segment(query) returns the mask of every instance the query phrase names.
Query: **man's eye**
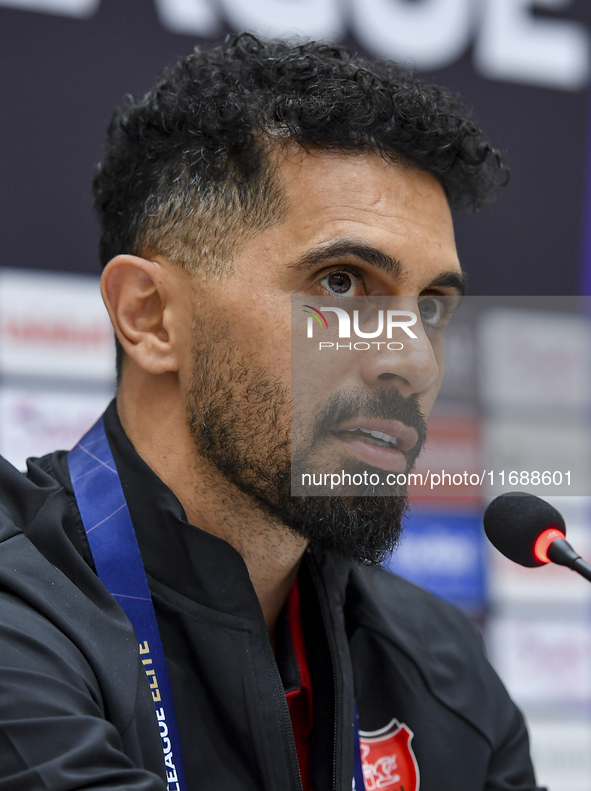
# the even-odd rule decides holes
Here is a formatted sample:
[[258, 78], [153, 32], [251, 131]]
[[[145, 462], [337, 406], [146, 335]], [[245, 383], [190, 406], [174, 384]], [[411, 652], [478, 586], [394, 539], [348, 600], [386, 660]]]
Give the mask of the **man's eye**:
[[349, 293], [354, 291], [356, 284], [356, 279], [349, 273], [341, 271], [336, 271], [327, 275], [320, 281], [322, 286], [332, 293], [340, 296], [353, 295]]
[[422, 322], [427, 325], [432, 327], [436, 327], [440, 325], [443, 319], [445, 311], [441, 300], [431, 297], [422, 297], [418, 301], [419, 310]]

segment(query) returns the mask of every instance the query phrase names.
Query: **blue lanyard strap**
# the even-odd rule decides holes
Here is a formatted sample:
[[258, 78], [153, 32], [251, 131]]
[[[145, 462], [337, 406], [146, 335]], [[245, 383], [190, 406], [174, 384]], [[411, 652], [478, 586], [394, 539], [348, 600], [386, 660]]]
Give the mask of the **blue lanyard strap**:
[[68, 455], [68, 463], [74, 494], [99, 578], [121, 607], [130, 621], [140, 644], [140, 657], [149, 682], [162, 742], [168, 787], [169, 791], [187, 791], [181, 748], [167, 668], [151, 596], [133, 525], [101, 417], [97, 422]]

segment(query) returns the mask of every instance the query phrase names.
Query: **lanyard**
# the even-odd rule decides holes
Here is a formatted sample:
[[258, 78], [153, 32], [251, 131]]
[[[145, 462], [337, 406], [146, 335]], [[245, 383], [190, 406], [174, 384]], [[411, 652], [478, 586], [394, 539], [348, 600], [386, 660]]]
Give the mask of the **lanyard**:
[[[138, 640], [141, 660], [149, 680], [162, 742], [169, 791], [187, 791], [181, 748], [167, 668], [150, 592], [133, 525], [101, 417], [68, 455], [68, 463], [74, 494], [99, 578], [121, 607], [132, 624]], [[354, 791], [365, 791], [362, 767], [357, 709], [355, 705], [354, 736], [354, 775], [352, 787]]]
[[181, 748], [167, 668], [148, 584], [130, 515], [101, 417], [68, 455], [68, 466], [77, 504], [99, 578], [122, 608], [132, 625], [138, 640], [140, 657], [149, 682], [162, 742], [166, 774], [169, 791], [183, 791], [187, 789], [182, 759]]

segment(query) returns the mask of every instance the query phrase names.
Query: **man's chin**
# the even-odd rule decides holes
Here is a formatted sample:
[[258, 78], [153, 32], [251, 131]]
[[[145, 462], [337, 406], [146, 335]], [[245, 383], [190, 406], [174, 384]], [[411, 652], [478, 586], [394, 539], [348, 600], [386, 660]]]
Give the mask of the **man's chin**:
[[289, 528], [307, 540], [316, 548], [334, 553], [340, 557], [358, 564], [379, 565], [394, 551], [401, 537], [404, 517], [408, 506], [407, 498], [403, 495], [388, 498], [372, 496], [333, 496], [326, 497], [290, 497], [278, 515]]

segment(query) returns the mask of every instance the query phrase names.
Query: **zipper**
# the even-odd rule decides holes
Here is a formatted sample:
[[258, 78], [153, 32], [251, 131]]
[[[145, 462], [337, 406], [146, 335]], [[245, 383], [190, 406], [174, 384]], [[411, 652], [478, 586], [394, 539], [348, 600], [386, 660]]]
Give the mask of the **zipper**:
[[337, 791], [341, 784], [341, 773], [337, 755], [338, 746], [342, 729], [341, 704], [340, 706], [341, 697], [338, 671], [340, 667], [338, 660], [338, 653], [334, 644], [334, 636], [330, 616], [330, 609], [316, 561], [310, 554], [309, 570], [317, 593], [320, 610], [327, 638], [333, 673], [334, 701], [333, 768], [333, 782], [332, 787], [333, 791]]
[[283, 683], [279, 674], [274, 654], [269, 639], [263, 639], [263, 648], [266, 658], [268, 667], [270, 671], [273, 694], [279, 711], [279, 717], [281, 732], [284, 744], [288, 748], [286, 757], [291, 778], [293, 791], [303, 791], [302, 783], [295, 741]]

